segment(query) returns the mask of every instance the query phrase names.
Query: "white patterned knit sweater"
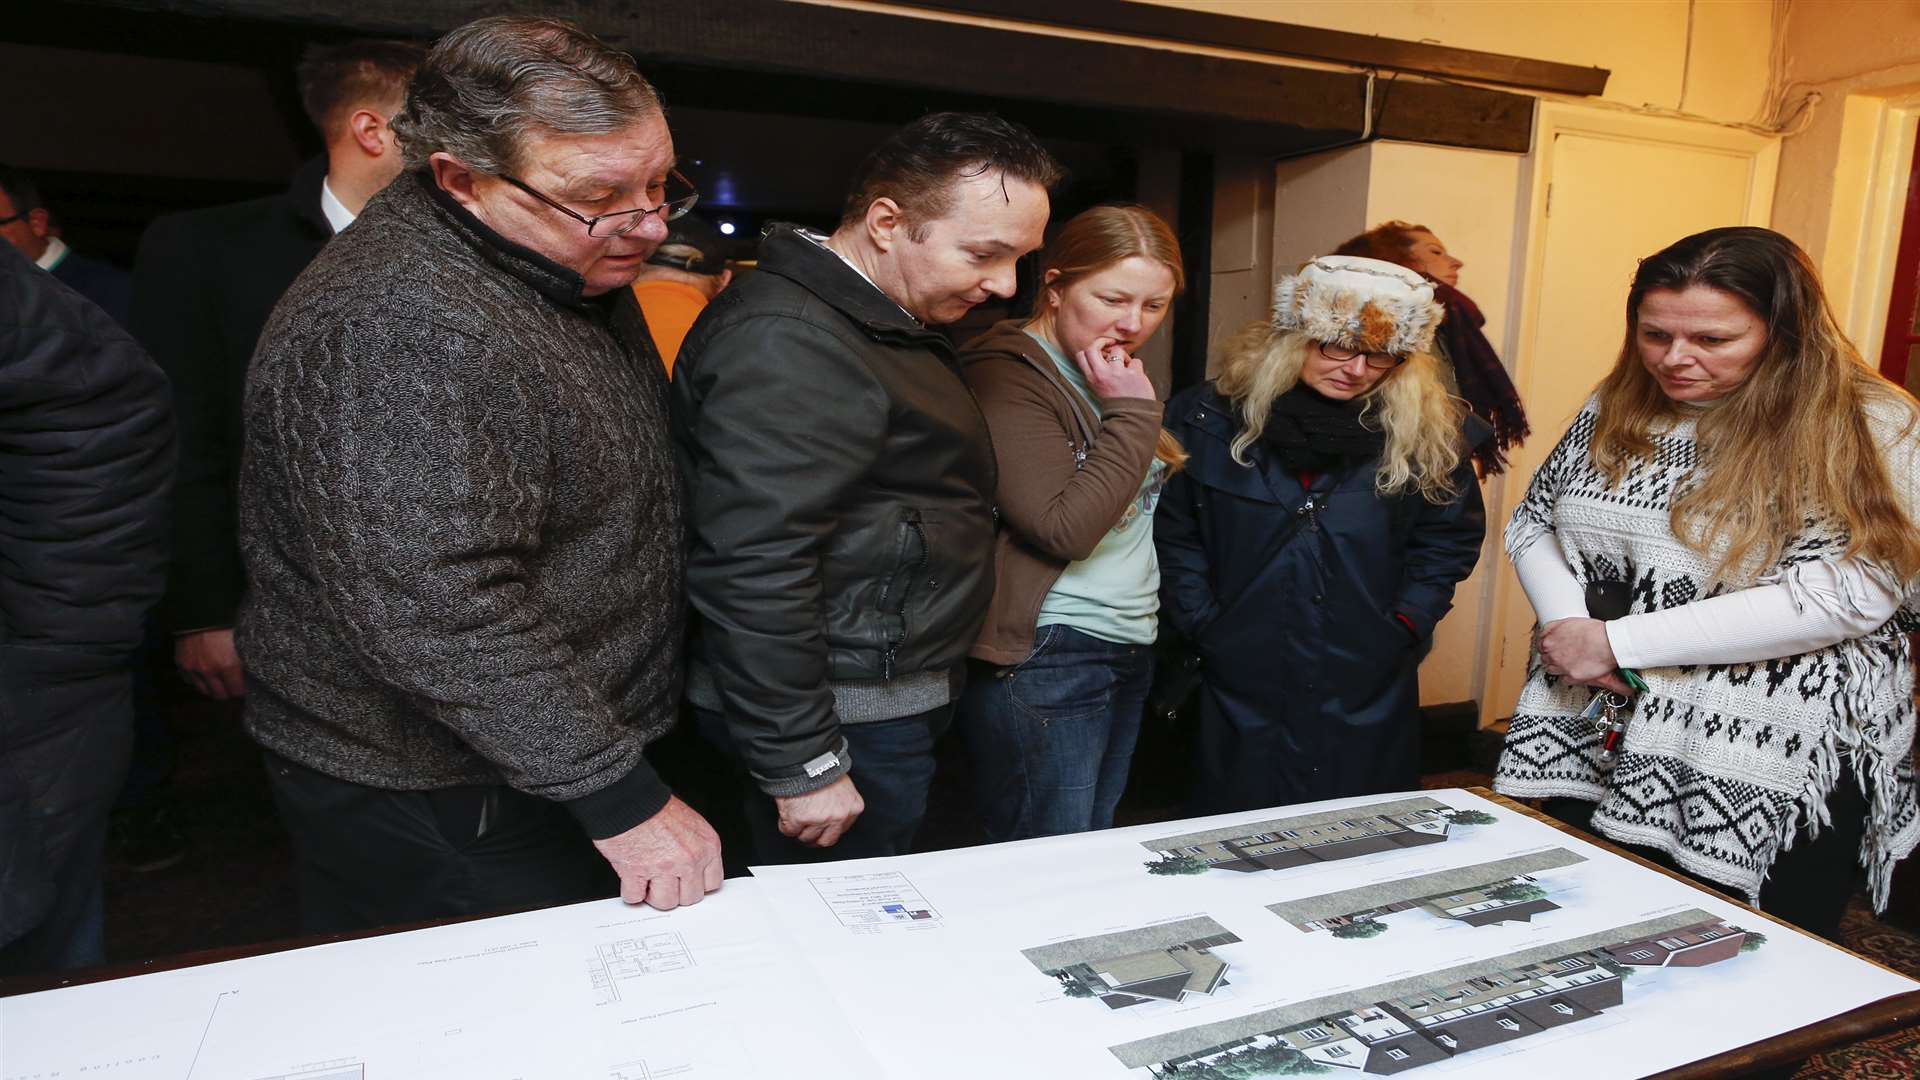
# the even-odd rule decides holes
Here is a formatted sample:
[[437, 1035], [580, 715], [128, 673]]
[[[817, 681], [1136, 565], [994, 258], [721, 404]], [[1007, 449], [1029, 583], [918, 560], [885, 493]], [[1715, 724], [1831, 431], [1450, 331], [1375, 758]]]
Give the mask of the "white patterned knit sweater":
[[[1893, 865], [1920, 842], [1920, 819], [1911, 760], [1915, 730], [1914, 669], [1904, 631], [1920, 625], [1912, 596], [1894, 619], [1863, 636], [1795, 656], [1750, 663], [1651, 668], [1640, 672], [1650, 688], [1635, 699], [1619, 762], [1609, 776], [1596, 767], [1600, 731], [1581, 715], [1594, 691], [1547, 674], [1534, 651], [1493, 786], [1505, 795], [1530, 798], [1562, 796], [1597, 802], [1592, 825], [1609, 838], [1661, 850], [1685, 870], [1756, 898], [1772, 863], [1802, 828], [1827, 825], [1826, 803], [1846, 764], [1870, 801], [1870, 815], [1860, 856], [1877, 909], [1885, 906]], [[1579, 581], [1628, 581], [1634, 614], [1673, 608], [1726, 591], [1710, 584], [1713, 560], [1685, 546], [1672, 532], [1668, 510], [1676, 487], [1698, 464], [1692, 416], [1657, 438], [1654, 459], [1636, 463], [1612, 490], [1591, 462], [1596, 403], [1591, 399], [1536, 475], [1508, 525], [1504, 541], [1511, 557], [1542, 541], [1558, 544]], [[1920, 432], [1902, 433], [1904, 417], [1876, 406], [1870, 417], [1882, 438], [1889, 475], [1910, 510], [1920, 501]], [[1796, 586], [1797, 566], [1842, 558], [1848, 539], [1836, 528], [1811, 523], [1761, 581]]]

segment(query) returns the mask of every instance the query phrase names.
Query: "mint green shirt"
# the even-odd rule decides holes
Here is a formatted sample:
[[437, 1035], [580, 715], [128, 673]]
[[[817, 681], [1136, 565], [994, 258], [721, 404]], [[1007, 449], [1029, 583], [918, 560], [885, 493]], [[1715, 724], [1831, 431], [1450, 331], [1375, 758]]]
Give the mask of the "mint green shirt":
[[[1136, 497], [1087, 558], [1070, 563], [1042, 601], [1036, 626], [1065, 625], [1094, 637], [1121, 644], [1151, 644], [1156, 638], [1159, 574], [1153, 539], [1152, 516], [1167, 478], [1166, 465], [1154, 459]], [[1074, 361], [1043, 337], [1028, 331], [1053, 361], [1062, 377], [1098, 415], [1101, 408]]]

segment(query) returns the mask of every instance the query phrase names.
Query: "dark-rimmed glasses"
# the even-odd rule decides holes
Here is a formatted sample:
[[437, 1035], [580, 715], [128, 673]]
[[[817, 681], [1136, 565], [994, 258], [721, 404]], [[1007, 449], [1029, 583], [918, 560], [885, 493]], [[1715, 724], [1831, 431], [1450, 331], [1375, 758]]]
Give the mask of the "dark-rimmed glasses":
[[674, 168], [668, 175], [688, 192], [665, 199], [658, 205], [591, 216], [582, 215], [544, 194], [517, 178], [504, 173], [498, 174], [502, 179], [551, 207], [587, 226], [589, 236], [597, 238], [614, 238], [627, 235], [641, 226], [649, 215], [660, 214], [662, 221], [673, 221], [687, 214], [698, 201], [699, 195], [684, 175]]
[[1322, 356], [1337, 363], [1347, 363], [1358, 357], [1364, 356], [1368, 367], [1378, 371], [1390, 370], [1405, 362], [1406, 357], [1387, 353], [1368, 352], [1328, 343], [1322, 342], [1317, 345]]

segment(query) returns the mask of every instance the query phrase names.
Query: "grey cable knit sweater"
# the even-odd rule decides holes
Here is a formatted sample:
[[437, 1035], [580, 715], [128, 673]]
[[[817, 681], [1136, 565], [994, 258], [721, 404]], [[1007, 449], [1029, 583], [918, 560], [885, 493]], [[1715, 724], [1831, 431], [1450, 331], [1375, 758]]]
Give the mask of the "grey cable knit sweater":
[[418, 173], [401, 177], [319, 256], [279, 302], [257, 349], [247, 383], [239, 528], [249, 587], [237, 633], [249, 680], [246, 728], [267, 749], [342, 780], [401, 791], [498, 782], [565, 803], [594, 838], [611, 836], [654, 815], [669, 795], [641, 754], [674, 720], [683, 621], [681, 492], [670, 450], [663, 370], [629, 291], [582, 299], [580, 276], [496, 235]]

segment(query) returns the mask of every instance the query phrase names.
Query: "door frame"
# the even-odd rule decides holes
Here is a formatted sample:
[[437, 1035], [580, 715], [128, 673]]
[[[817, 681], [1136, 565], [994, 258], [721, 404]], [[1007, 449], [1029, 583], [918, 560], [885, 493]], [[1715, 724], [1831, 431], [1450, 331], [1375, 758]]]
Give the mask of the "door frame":
[[1920, 86], [1849, 95], [1842, 104], [1842, 124], [1825, 249], [1820, 264], [1823, 282], [1842, 327], [1869, 366], [1879, 369], [1892, 288], [1899, 269], [1898, 257], [1920, 122]]
[[[1527, 202], [1518, 212], [1523, 223], [1515, 241], [1525, 249], [1515, 281], [1518, 301], [1511, 305], [1510, 350], [1513, 379], [1524, 403], [1531, 399], [1541, 354], [1549, 343], [1541, 343], [1540, 305], [1557, 137], [1567, 135], [1722, 152], [1749, 162], [1744, 224], [1768, 225], [1779, 167], [1780, 139], [1734, 128], [1557, 101], [1542, 101], [1536, 110], [1533, 150], [1523, 164], [1522, 188]], [[1516, 640], [1509, 628], [1532, 623], [1529, 604], [1499, 544], [1494, 545], [1500, 564], [1486, 591], [1481, 616], [1480, 722], [1483, 727], [1509, 715], [1522, 683], [1530, 642], [1523, 636]], [[1489, 530], [1503, 530], [1507, 513], [1523, 496], [1532, 476], [1509, 473], [1486, 489]], [[1558, 440], [1561, 417], [1538, 417], [1531, 439]], [[1529, 616], [1523, 624], [1515, 604]]]

